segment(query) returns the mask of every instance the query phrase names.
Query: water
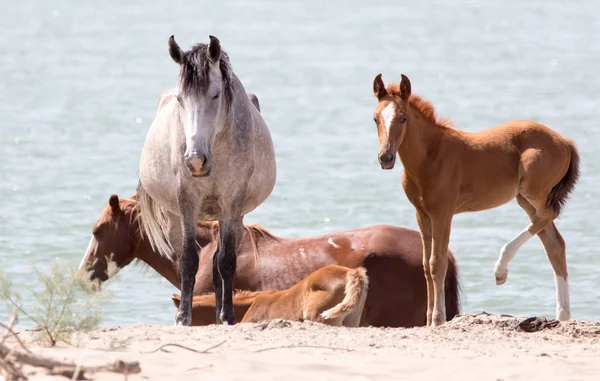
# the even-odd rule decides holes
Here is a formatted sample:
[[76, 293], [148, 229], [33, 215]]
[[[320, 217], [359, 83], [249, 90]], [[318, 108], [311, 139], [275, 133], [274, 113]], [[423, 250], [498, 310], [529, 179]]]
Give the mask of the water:
[[[161, 91], [175, 84], [178, 67], [168, 56], [167, 39], [173, 33], [183, 48], [207, 39], [212, 33], [220, 39], [246, 89], [257, 94], [273, 136], [277, 157], [278, 179], [271, 197], [245, 220], [262, 224], [280, 236], [297, 237], [384, 223], [417, 228], [413, 211], [400, 186], [401, 166], [385, 173], [376, 162], [378, 146], [372, 115], [376, 103], [371, 91], [374, 76], [382, 71], [385, 82], [400, 80], [400, 72], [410, 76], [414, 91], [432, 100], [440, 115], [451, 117], [460, 129], [475, 131], [512, 119], [535, 119], [576, 140], [582, 157], [581, 180], [558, 225], [567, 243], [573, 319], [600, 319], [597, 235], [600, 175], [600, 106], [598, 102], [600, 46], [593, 36], [600, 36], [600, 4], [592, 1], [570, 3], [561, 1], [447, 2], [409, 2], [241, 1], [201, 2], [159, 1], [138, 3], [107, 0], [97, 5], [92, 2], [30, 0], [4, 3], [0, 18], [0, 116], [0, 266], [21, 289], [31, 278], [31, 263], [46, 267], [58, 259], [79, 263], [89, 240], [91, 228], [112, 192], [127, 197], [135, 190], [141, 148]], [[456, 216], [449, 245], [456, 253], [461, 272], [464, 311], [553, 316], [555, 306], [553, 273], [538, 240], [533, 238], [515, 257], [507, 285], [496, 287], [492, 271], [501, 246], [521, 231], [529, 223], [524, 212], [513, 202], [495, 210]], [[169, 296], [176, 290], [165, 281], [128, 267], [111, 287], [116, 293], [103, 324], [171, 323], [175, 312]], [[7, 310], [0, 306], [0, 319], [6, 318]]]

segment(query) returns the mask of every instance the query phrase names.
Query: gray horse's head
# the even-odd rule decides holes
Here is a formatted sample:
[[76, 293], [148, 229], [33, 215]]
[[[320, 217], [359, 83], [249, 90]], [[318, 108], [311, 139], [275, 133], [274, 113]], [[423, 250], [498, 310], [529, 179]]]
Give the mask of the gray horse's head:
[[209, 36], [210, 44], [197, 44], [188, 51], [183, 51], [176, 42], [173, 35], [169, 40], [169, 53], [173, 60], [180, 65], [177, 99], [179, 103], [181, 122], [183, 123], [186, 141], [186, 147], [184, 155], [184, 162], [194, 177], [203, 177], [209, 175], [212, 167], [212, 149], [215, 137], [223, 125], [224, 119], [228, 114], [233, 95], [233, 91], [231, 79], [232, 75], [228, 56], [221, 48], [219, 40], [213, 36]]

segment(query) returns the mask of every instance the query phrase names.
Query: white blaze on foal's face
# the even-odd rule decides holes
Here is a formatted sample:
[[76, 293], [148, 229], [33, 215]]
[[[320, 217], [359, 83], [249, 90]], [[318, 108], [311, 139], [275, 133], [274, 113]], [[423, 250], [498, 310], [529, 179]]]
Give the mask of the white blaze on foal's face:
[[394, 119], [396, 114], [396, 110], [394, 102], [390, 102], [381, 112], [381, 116], [383, 119], [384, 124], [388, 138], [390, 134], [390, 129], [392, 125], [393, 119]]

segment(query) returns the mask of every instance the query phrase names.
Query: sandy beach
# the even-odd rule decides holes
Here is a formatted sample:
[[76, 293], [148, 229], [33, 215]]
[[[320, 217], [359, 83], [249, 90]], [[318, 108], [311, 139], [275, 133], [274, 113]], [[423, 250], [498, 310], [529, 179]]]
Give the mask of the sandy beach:
[[[118, 360], [139, 362], [141, 373], [127, 375], [129, 380], [196, 380], [200, 379], [247, 380], [432, 380], [438, 376], [447, 381], [479, 380], [483, 381], [544, 380], [596, 380], [600, 374], [600, 323], [570, 321], [535, 332], [524, 332], [515, 328], [524, 318], [482, 314], [460, 315], [442, 327], [402, 329], [393, 328], [338, 328], [310, 322], [301, 323], [278, 320], [231, 326], [179, 327], [163, 325], [139, 325], [128, 327], [108, 327], [100, 328], [82, 337], [79, 349], [62, 345], [56, 348], [44, 348], [32, 343], [34, 332], [20, 331], [19, 336], [34, 353], [58, 360], [79, 362], [85, 366], [101, 365]], [[24, 366], [23, 371], [32, 380], [66, 380], [61, 376], [50, 376], [42, 370]], [[98, 380], [124, 380], [123, 374], [99, 372], [85, 376]], [[127, 345], [123, 350], [109, 350], [116, 342]], [[170, 345], [156, 351], [165, 344], [178, 344], [202, 353]]]

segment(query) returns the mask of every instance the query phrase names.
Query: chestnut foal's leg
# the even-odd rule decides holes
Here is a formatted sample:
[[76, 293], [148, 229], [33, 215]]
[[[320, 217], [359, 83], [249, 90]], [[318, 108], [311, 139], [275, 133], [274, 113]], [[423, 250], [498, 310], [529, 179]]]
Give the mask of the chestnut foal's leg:
[[[568, 274], [566, 258], [566, 248], [564, 240], [555, 226], [554, 222], [551, 222], [545, 229], [538, 233], [538, 236], [541, 240], [548, 258], [553, 268], [555, 277], [555, 282], [556, 300], [557, 304], [556, 309], [556, 318], [559, 320], [570, 320], [570, 300], [568, 280]], [[522, 196], [518, 194], [517, 199], [518, 204], [523, 208], [531, 219], [536, 215], [536, 209]]]
[[434, 286], [430, 264], [432, 243], [431, 225], [431, 221], [427, 215], [417, 209], [416, 213], [416, 217], [419, 227], [422, 239], [423, 255], [422, 259], [427, 289], [427, 304], [426, 325], [429, 326], [432, 324], [432, 318], [434, 307]]
[[432, 317], [432, 326], [437, 326], [443, 324], [446, 320], [445, 291], [445, 281], [448, 265], [448, 256], [447, 254], [451, 228], [451, 224], [453, 213], [444, 213], [446, 214], [431, 215], [432, 239], [432, 252], [429, 265], [431, 270], [434, 288], [434, 309]]

